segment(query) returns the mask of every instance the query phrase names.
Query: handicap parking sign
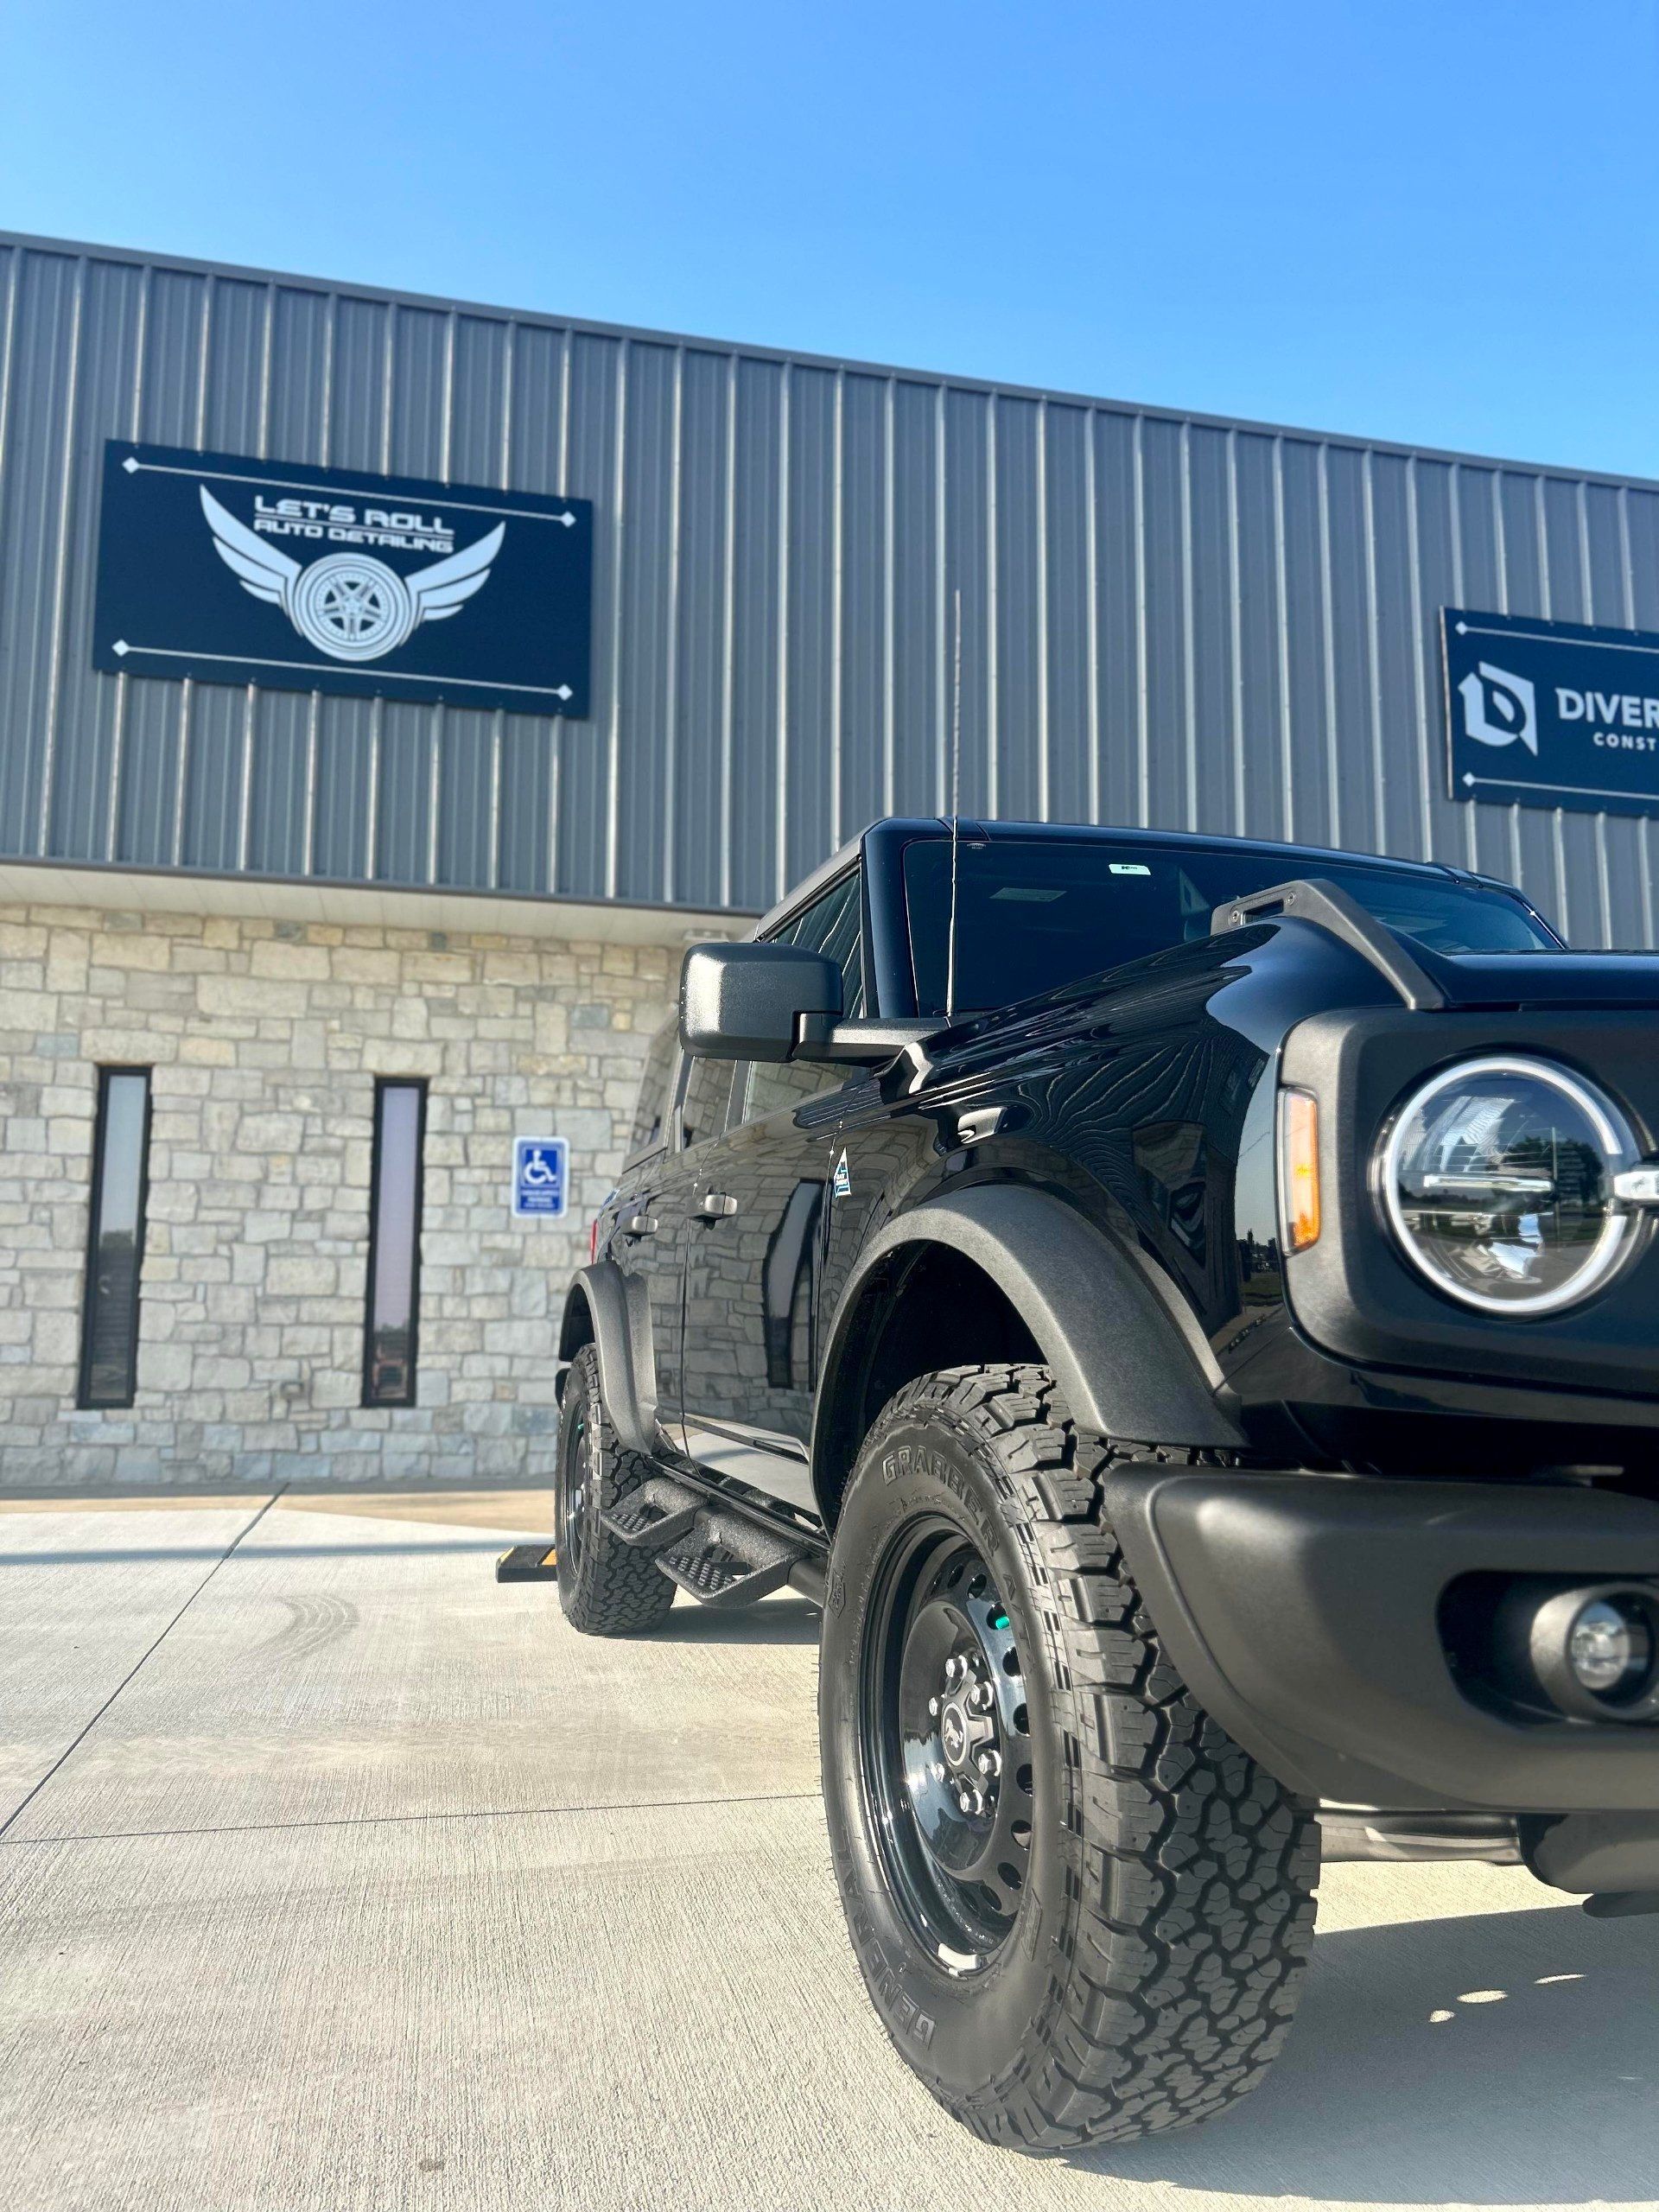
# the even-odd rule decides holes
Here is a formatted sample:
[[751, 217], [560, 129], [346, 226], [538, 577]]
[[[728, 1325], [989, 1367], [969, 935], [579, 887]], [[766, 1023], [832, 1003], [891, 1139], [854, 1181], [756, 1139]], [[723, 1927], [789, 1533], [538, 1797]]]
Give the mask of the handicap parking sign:
[[567, 1211], [569, 1181], [569, 1148], [567, 1141], [559, 1137], [516, 1139], [514, 1145], [512, 1212], [516, 1218], [563, 1219]]

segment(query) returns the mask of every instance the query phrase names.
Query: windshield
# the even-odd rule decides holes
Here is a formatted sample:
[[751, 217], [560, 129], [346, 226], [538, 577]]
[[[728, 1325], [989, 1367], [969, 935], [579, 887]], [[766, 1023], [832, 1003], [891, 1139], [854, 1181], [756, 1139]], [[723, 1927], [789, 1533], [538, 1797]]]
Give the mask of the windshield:
[[[1210, 935], [1211, 913], [1222, 902], [1305, 874], [1334, 881], [1395, 932], [1440, 953], [1552, 950], [1555, 943], [1518, 900], [1504, 893], [1363, 864], [1101, 842], [963, 838], [957, 848], [957, 1008], [963, 1014], [1010, 1004], [1089, 975]], [[938, 1014], [945, 1005], [951, 845], [945, 838], [909, 843], [903, 855], [918, 1012]]]

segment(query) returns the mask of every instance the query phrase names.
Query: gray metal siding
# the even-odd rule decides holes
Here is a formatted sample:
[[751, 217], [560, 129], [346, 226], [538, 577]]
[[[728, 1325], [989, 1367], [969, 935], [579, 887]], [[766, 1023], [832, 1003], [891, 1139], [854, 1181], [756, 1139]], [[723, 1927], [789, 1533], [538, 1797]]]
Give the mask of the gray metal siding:
[[[0, 240], [0, 848], [6, 855], [760, 909], [873, 816], [948, 806], [955, 599], [961, 599], [963, 810], [1290, 836], [1466, 862], [1518, 879], [1579, 942], [1655, 943], [1653, 833], [1645, 821], [1454, 804], [1445, 796], [1437, 612], [1443, 604], [1659, 628], [1659, 491], [1653, 486], [575, 324], [36, 242]], [[595, 503], [594, 706], [588, 723], [101, 674], [89, 666], [99, 456], [110, 435], [585, 497]]]

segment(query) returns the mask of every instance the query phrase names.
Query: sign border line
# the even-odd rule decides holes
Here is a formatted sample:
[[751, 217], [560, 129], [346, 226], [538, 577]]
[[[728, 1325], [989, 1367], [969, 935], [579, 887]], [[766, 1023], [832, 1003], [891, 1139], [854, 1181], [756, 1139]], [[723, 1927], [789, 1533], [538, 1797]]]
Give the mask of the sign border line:
[[[150, 473], [163, 474], [251, 486], [278, 486], [296, 489], [335, 489], [339, 497], [364, 500], [388, 498], [387, 494], [369, 493], [357, 486], [317, 487], [315, 477], [249, 476], [222, 469], [189, 467], [139, 461], [135, 452], [127, 456], [133, 465], [130, 470], [125, 461], [117, 464], [124, 474]], [[582, 518], [575, 511], [577, 502], [562, 494], [557, 496], [564, 512], [555, 514], [446, 497], [444, 503], [458, 512], [472, 512], [558, 524], [562, 527], [580, 526]]]
[[[135, 654], [223, 664], [226, 665], [285, 669], [308, 673], [355, 675], [359, 671], [333, 663], [303, 663], [240, 654], [215, 654], [199, 650], [149, 647], [118, 640], [106, 648], [124, 667], [127, 657]], [[558, 687], [517, 685], [492, 679], [430, 676], [422, 672], [387, 671], [388, 680], [397, 683], [423, 683], [441, 686], [456, 685], [493, 691], [516, 691], [534, 697], [561, 698]], [[319, 684], [308, 687], [326, 693], [330, 687]], [[575, 696], [574, 690], [567, 686], [572, 698]]]

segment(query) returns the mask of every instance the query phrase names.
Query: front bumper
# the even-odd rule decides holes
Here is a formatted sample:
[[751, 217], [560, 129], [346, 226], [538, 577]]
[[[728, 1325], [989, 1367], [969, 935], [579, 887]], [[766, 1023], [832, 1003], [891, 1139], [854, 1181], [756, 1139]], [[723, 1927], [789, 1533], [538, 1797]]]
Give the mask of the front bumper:
[[1344, 1805], [1532, 1814], [1659, 1813], [1659, 1726], [1508, 1716], [1471, 1700], [1456, 1681], [1438, 1624], [1441, 1596], [1459, 1576], [1484, 1573], [1628, 1580], [1659, 1576], [1659, 1504], [1584, 1487], [1248, 1472], [1126, 1463], [1106, 1483], [1107, 1514], [1168, 1654], [1200, 1703], [1262, 1764], [1299, 1793]]

